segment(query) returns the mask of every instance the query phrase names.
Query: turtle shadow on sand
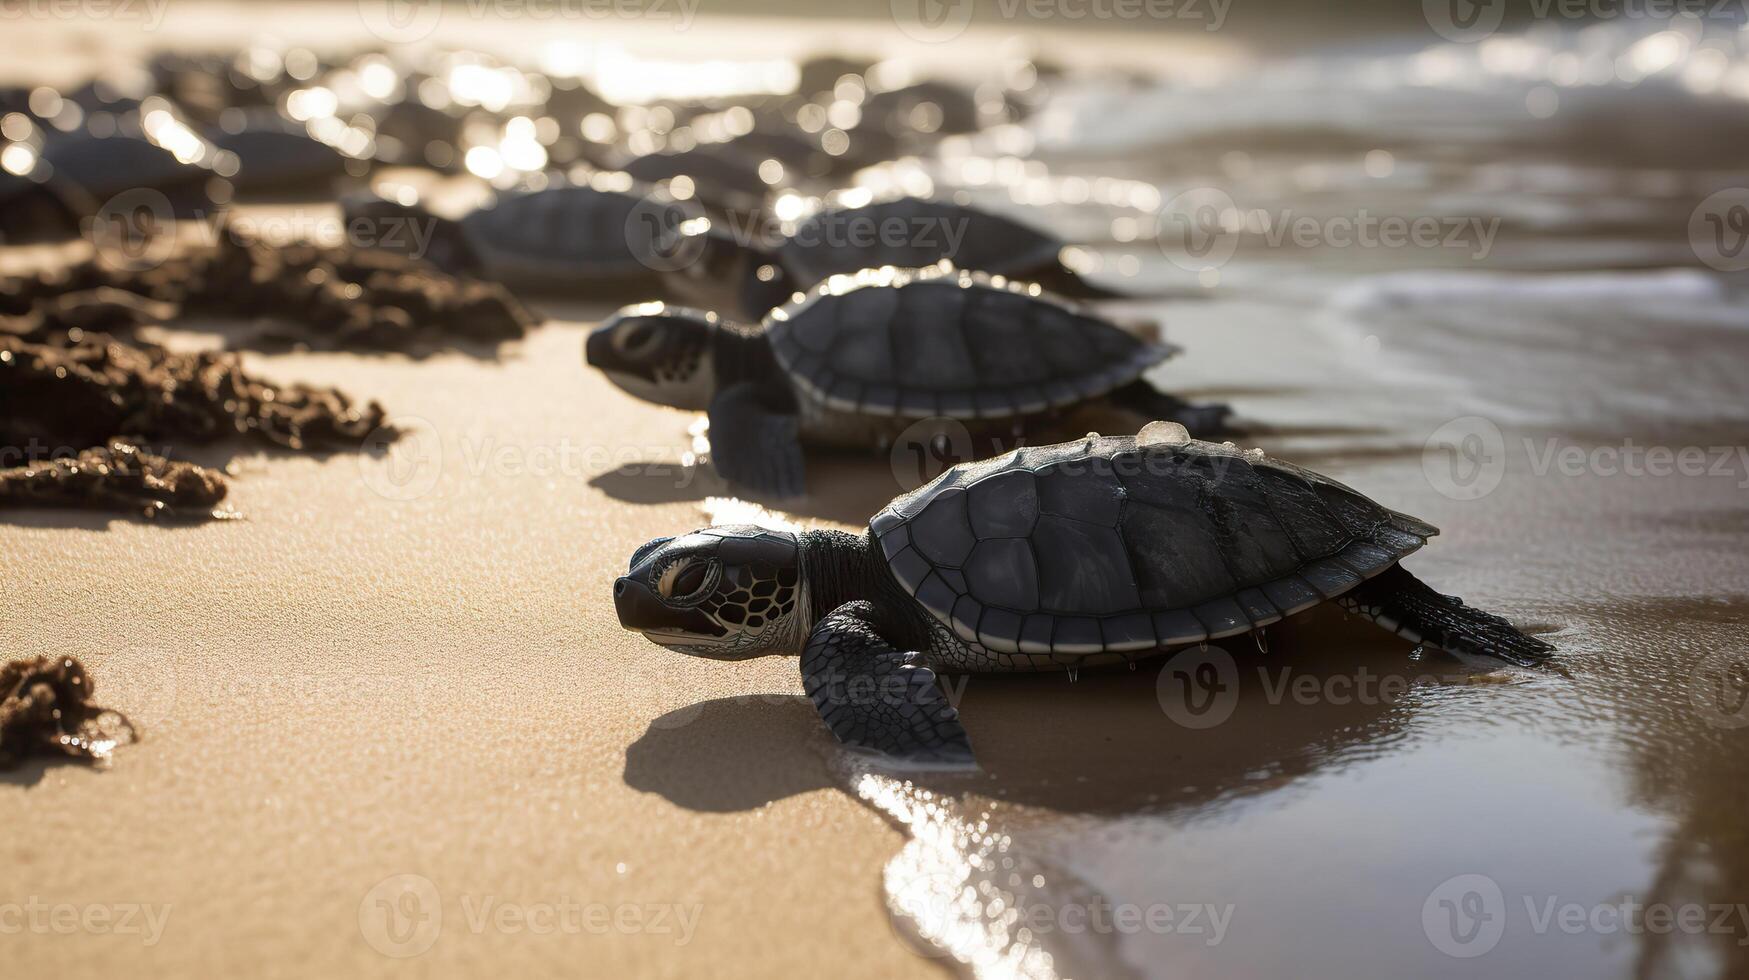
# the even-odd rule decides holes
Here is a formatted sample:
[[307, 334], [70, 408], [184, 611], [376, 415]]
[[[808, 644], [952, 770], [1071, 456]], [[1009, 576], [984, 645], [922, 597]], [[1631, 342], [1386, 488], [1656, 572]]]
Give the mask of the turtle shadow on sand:
[[709, 465], [685, 465], [673, 462], [628, 463], [591, 477], [590, 486], [617, 500], [642, 504], [694, 502], [702, 506], [708, 498], [732, 496], [798, 517], [859, 526], [907, 487], [900, 484], [885, 460], [877, 456], [835, 452], [809, 454], [809, 491], [801, 497], [779, 498], [756, 494], [723, 480]]
[[[1474, 671], [1438, 653], [1412, 658], [1410, 646], [1365, 622], [1322, 607], [1269, 629], [1267, 652], [1257, 650], [1250, 636], [1138, 662], [1136, 669], [1083, 670], [1074, 682], [1064, 673], [946, 677], [978, 756], [980, 772], [895, 772], [920, 787], [953, 796], [966, 793], [1069, 813], [1105, 815], [1202, 811], [1234, 799], [1280, 790], [1318, 772], [1369, 759], [1411, 736], [1418, 688], [1466, 683]], [[820, 788], [847, 788], [834, 775], [830, 753], [838, 750], [808, 699], [796, 693], [719, 698], [681, 708], [656, 719], [626, 753], [625, 783], [691, 810], [736, 813]]]
[[[800, 497], [783, 498], [763, 496], [723, 480], [708, 463], [684, 464], [668, 460], [626, 463], [589, 478], [590, 486], [614, 499], [639, 504], [702, 503], [710, 497], [737, 497], [799, 518], [824, 520], [859, 527], [897, 496], [928, 482], [952, 464], [993, 457], [1022, 446], [1046, 445], [1081, 437], [1088, 432], [1133, 433], [1152, 420], [1121, 409], [1088, 408], [1069, 414], [1045, 428], [1022, 435], [984, 439], [971, 446], [932, 447], [916, 444], [881, 452], [818, 448], [807, 452], [807, 492]], [[1318, 431], [1256, 426], [1244, 421], [1233, 433], [1215, 438], [1245, 439], [1249, 434], [1314, 435], [1362, 435], [1372, 431], [1362, 428]], [[676, 435], [676, 447], [684, 445], [685, 434]]]

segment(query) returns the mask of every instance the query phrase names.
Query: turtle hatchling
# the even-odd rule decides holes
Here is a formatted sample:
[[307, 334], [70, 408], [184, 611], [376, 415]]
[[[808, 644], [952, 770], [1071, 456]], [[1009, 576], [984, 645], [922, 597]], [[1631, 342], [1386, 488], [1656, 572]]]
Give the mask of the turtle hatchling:
[[795, 533], [752, 526], [716, 526], [643, 545], [613, 589], [620, 624], [681, 653], [726, 661], [773, 654], [799, 655], [804, 687], [833, 734], [848, 747], [916, 764], [965, 766], [973, 759], [966, 732], [934, 681], [936, 673], [1050, 671], [1121, 662], [1253, 631], [1330, 600], [1409, 640], [1478, 664], [1534, 666], [1554, 649], [1499, 618], [1432, 590], [1399, 564], [1438, 530], [1312, 471], [1229, 445], [1194, 441], [1175, 423], [1154, 422], [1134, 437], [1089, 437], [952, 467], [930, 483], [889, 503], [860, 535], [819, 529]]
[[879, 269], [834, 278], [770, 313], [760, 326], [746, 327], [697, 310], [654, 303], [627, 307], [605, 321], [586, 340], [585, 361], [632, 395], [660, 404], [709, 414], [712, 463], [722, 477], [763, 494], [792, 497], [804, 491], [802, 445], [886, 449], [908, 427], [924, 419], [955, 419], [972, 435], [1019, 434], [1076, 406], [1102, 399], [1151, 418], [1170, 418], [1201, 434], [1219, 429], [1229, 412], [1227, 405], [1192, 405], [1154, 388], [1141, 376], [1179, 349], [1150, 340], [1031, 286], [941, 266], [917, 270]]
[[432, 214], [414, 200], [391, 200], [373, 195], [354, 195], [342, 201], [345, 226], [369, 245], [426, 259], [451, 274], [491, 279], [508, 285], [550, 290], [608, 290], [620, 293], [636, 280], [654, 277], [666, 259], [657, 251], [672, 228], [690, 216], [672, 202], [646, 193], [623, 175], [602, 182], [602, 187], [578, 184], [501, 194], [492, 203], [453, 220]]
[[914, 197], [900, 197], [853, 206], [827, 205], [798, 220], [781, 240], [760, 244], [725, 222], [689, 221], [676, 226], [676, 241], [665, 250], [680, 260], [666, 278], [668, 289], [684, 302], [753, 319], [832, 276], [887, 266], [916, 269], [946, 260], [960, 269], [1025, 280], [1060, 295], [1081, 299], [1117, 298], [1124, 295], [1086, 281], [1064, 259], [1069, 247], [1060, 238], [1000, 214], [948, 201]]

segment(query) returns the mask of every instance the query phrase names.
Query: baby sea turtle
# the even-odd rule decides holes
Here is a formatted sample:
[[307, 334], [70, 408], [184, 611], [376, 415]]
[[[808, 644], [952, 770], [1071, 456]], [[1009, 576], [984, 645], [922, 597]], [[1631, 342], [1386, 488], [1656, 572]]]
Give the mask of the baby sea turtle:
[[1064, 261], [1066, 242], [1004, 215], [949, 201], [914, 197], [899, 197], [855, 206], [825, 206], [798, 221], [782, 239], [768, 242], [731, 222], [689, 221], [678, 226], [676, 243], [667, 251], [685, 261], [666, 277], [671, 292], [685, 302], [752, 320], [833, 275], [886, 266], [916, 269], [946, 260], [959, 268], [1033, 282], [1059, 295], [1082, 299], [1110, 298], [1123, 295], [1088, 283]]
[[628, 178], [623, 189], [578, 184], [501, 194], [493, 203], [454, 220], [434, 215], [415, 201], [390, 200], [372, 195], [348, 197], [342, 204], [347, 231], [369, 240], [359, 242], [424, 258], [451, 274], [491, 279], [509, 285], [558, 290], [611, 288], [617, 292], [634, 280], [654, 276], [666, 261], [658, 250], [672, 228], [691, 215], [674, 203], [641, 192]]
[[1179, 349], [1148, 340], [1031, 286], [940, 266], [917, 270], [878, 269], [834, 278], [773, 312], [758, 327], [745, 327], [698, 310], [655, 303], [626, 307], [604, 322], [586, 340], [585, 361], [632, 395], [660, 404], [709, 414], [713, 463], [722, 476], [758, 492], [789, 497], [803, 490], [802, 443], [856, 448], [887, 447], [904, 429], [922, 419], [943, 418], [996, 431], [1020, 432], [1071, 407], [1102, 399], [1155, 418], [1173, 418], [1198, 431], [1216, 430], [1230, 413], [1226, 405], [1192, 406], [1149, 385], [1141, 376]]
[[364, 160], [345, 154], [335, 147], [313, 137], [302, 124], [287, 119], [270, 109], [243, 110], [231, 109], [223, 114], [219, 125], [207, 129], [205, 133], [215, 146], [234, 155], [238, 164], [231, 182], [238, 191], [323, 189], [351, 173], [362, 174], [366, 168]]
[[1177, 424], [1155, 422], [1133, 437], [1089, 437], [957, 466], [878, 512], [864, 534], [814, 530], [797, 533], [747, 526], [720, 526], [652, 541], [638, 549], [613, 591], [620, 624], [679, 652], [718, 660], [799, 653], [804, 687], [836, 738], [853, 748], [925, 764], [966, 764], [972, 759], [966, 732], [934, 681], [936, 671], [967, 673], [1061, 670], [1121, 662], [1253, 631], [1331, 599], [1413, 642], [1486, 663], [1536, 664], [1553, 649], [1499, 618], [1434, 591], [1397, 563], [1438, 531], [1433, 526], [1375, 503], [1351, 488], [1300, 467], [1226, 445], [1194, 441]]
[[623, 170], [636, 180], [652, 185], [670, 185], [677, 178], [685, 177], [690, 182], [697, 201], [721, 213], [754, 214], [762, 208], [773, 186], [761, 177], [759, 160], [748, 157], [728, 144], [703, 144], [688, 150], [656, 152], [637, 157], [626, 163]]

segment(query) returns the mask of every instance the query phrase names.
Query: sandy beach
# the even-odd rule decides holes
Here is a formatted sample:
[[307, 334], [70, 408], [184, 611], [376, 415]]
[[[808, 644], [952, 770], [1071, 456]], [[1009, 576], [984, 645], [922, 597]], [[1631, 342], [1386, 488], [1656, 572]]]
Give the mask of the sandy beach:
[[[383, 403], [402, 440], [317, 458], [220, 443], [188, 454], [231, 475], [233, 520], [178, 527], [74, 511], [0, 511], [0, 570], [14, 656], [74, 653], [145, 735], [104, 769], [37, 762], [0, 776], [0, 821], [30, 830], [0, 843], [0, 949], [19, 976], [697, 976], [1442, 976], [1702, 977], [1749, 971], [1748, 747], [1749, 500], [1749, 323], [1742, 279], [1699, 262], [1684, 231], [1696, 201], [1741, 176], [1671, 160], [1586, 165], [1513, 136], [1545, 125], [1523, 113], [1524, 88], [1425, 96], [1451, 118], [1515, 99], [1515, 127], [1495, 142], [1422, 120], [1381, 84], [1359, 147], [1313, 132], [1188, 133], [1106, 140], [1109, 119], [1186, 121], [1183, 90], [1128, 91], [1108, 78], [1071, 91], [1036, 123], [1037, 154], [1056, 174], [1111, 173], [1176, 190], [1213, 180], [1270, 213], [1449, 215], [1500, 220], [1485, 252], [1279, 244], [1246, 232], [1216, 275], [1199, 277], [1168, 252], [1102, 239], [1088, 246], [1135, 281], [1170, 283], [1174, 298], [1114, 304], [1115, 312], [1157, 318], [1186, 352], [1154, 377], [1178, 395], [1231, 402], [1251, 430], [1238, 441], [1322, 471], [1443, 531], [1406, 565], [1419, 576], [1558, 645], [1551, 669], [1478, 671], [1327, 610], [1140, 669], [971, 679], [956, 693], [982, 772], [895, 777], [844, 756], [803, 697], [794, 659], [717, 663], [675, 655], [619, 628], [609, 588], [645, 540], [744, 515], [852, 530], [916, 476], [885, 458], [812, 458], [809, 496], [767, 513], [694, 463], [696, 418], [636, 401], [581, 364], [583, 335], [613, 304], [535, 297], [550, 322], [496, 352], [245, 354], [256, 375], [331, 385]], [[1701, 929], [1610, 918], [1624, 903], [1704, 910]], [[1611, 179], [1589, 198], [1524, 177], [1544, 165]], [[1222, 677], [1211, 716], [1178, 683], [1200, 665]], [[1091, 927], [1063, 911], [1133, 910], [1141, 926]], [[1058, 199], [1042, 212], [1108, 226], [1104, 211]], [[1140, 425], [1134, 417], [1076, 417], [1063, 435]], [[1480, 160], [1512, 172], [1510, 193], [1468, 176]], [[213, 334], [193, 327], [164, 335], [174, 345], [212, 345]], [[1257, 110], [1272, 94], [1198, 95]], [[965, 898], [996, 892], [1025, 919]], [[1102, 41], [1063, 45], [1085, 61]]]

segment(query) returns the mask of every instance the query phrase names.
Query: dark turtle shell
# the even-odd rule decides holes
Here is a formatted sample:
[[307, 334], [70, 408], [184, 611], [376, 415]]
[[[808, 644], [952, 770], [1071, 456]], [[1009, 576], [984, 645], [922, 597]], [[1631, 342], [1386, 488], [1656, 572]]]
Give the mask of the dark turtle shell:
[[655, 251], [664, 232], [692, 216], [680, 206], [647, 196], [636, 185], [624, 191], [577, 185], [502, 195], [493, 206], [475, 211], [461, 219], [470, 243], [495, 275], [515, 280], [589, 280], [648, 274], [662, 265]]
[[186, 162], [142, 136], [118, 134], [101, 137], [83, 130], [49, 139], [40, 156], [56, 179], [76, 186], [99, 202], [128, 191], [145, 188], [161, 190], [205, 182], [214, 175], [211, 164], [215, 154], [210, 147], [204, 152], [200, 163]]
[[1040, 448], [1020, 449], [985, 462], [957, 465], [931, 483], [890, 503], [869, 524], [898, 583], [928, 611], [963, 638], [998, 652], [1045, 655], [1068, 662], [1093, 654], [1141, 651], [1244, 633], [1341, 594], [1421, 547], [1437, 528], [1383, 507], [1342, 484], [1298, 467], [1226, 445], [1188, 440], [1172, 426], [1175, 438], [1100, 437]]
[[885, 266], [919, 269], [947, 259], [958, 268], [1023, 279], [1058, 265], [1062, 241], [1001, 215], [946, 201], [904, 197], [856, 207], [826, 207], [803, 219], [778, 249], [781, 262], [800, 286], [810, 286], [832, 276]]
[[631, 160], [624, 167], [625, 172], [637, 180], [653, 184], [685, 175], [693, 181], [699, 199], [709, 203], [727, 205], [756, 204], [763, 201], [770, 188], [759, 174], [759, 162], [724, 144], [710, 144], [688, 150], [651, 153]]
[[1140, 377], [1144, 371], [1177, 352], [1172, 346], [1148, 342], [1080, 308], [1026, 285], [941, 267], [917, 270], [865, 270], [855, 276], [833, 277], [803, 297], [773, 311], [765, 320], [773, 354], [802, 393], [838, 411], [908, 417], [1002, 418], [1039, 413], [1103, 395]]
[[245, 123], [233, 131], [217, 127], [208, 130], [208, 136], [216, 146], [234, 154], [238, 161], [238, 170], [231, 182], [240, 189], [254, 190], [328, 182], [346, 176], [348, 160], [339, 150], [310, 136], [303, 126], [285, 120], [270, 110], [258, 110], [247, 114]]

